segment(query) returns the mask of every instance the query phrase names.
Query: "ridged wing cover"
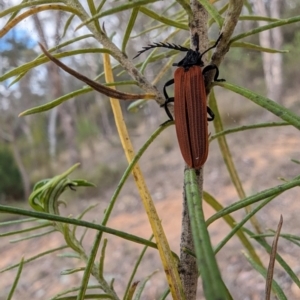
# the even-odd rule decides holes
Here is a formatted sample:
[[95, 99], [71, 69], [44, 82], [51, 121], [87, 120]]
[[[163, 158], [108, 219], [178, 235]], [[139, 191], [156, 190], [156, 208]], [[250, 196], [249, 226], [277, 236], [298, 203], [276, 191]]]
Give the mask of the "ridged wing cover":
[[174, 75], [175, 94], [174, 95], [174, 106], [175, 124], [178, 142], [183, 157], [187, 165], [198, 170], [206, 161], [208, 154], [208, 136], [207, 113], [206, 94], [204, 80], [202, 73], [201, 67], [197, 66], [193, 66], [186, 70], [182, 67], [177, 68]]

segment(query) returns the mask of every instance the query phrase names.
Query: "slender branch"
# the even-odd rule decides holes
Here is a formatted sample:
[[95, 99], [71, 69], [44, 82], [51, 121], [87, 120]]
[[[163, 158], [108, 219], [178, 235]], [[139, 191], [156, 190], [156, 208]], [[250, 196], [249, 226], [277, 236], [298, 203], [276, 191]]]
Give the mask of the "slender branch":
[[[86, 26], [94, 35], [97, 41], [98, 41], [106, 48], [110, 50], [113, 56], [124, 68], [130, 75], [134, 79], [138, 82], [139, 87], [149, 94], [154, 94], [156, 100], [159, 104], [163, 104], [165, 100], [162, 94], [158, 91], [156, 87], [151, 84], [138, 70], [130, 59], [113, 43], [111, 41], [108, 37], [103, 31], [99, 32], [96, 27], [94, 22], [90, 22]], [[65, 0], [65, 3], [70, 6], [77, 9], [81, 13], [79, 17], [83, 22], [90, 18], [86, 12], [81, 4], [79, 0]]]
[[227, 12], [223, 25], [221, 32], [222, 30], [222, 38], [217, 46], [215, 51], [211, 59], [211, 62], [216, 65], [219, 66], [225, 55], [229, 50], [230, 46], [230, 39], [232, 35], [238, 21], [239, 21], [239, 17], [241, 13], [243, 5], [243, 0], [230, 0], [229, 3]]

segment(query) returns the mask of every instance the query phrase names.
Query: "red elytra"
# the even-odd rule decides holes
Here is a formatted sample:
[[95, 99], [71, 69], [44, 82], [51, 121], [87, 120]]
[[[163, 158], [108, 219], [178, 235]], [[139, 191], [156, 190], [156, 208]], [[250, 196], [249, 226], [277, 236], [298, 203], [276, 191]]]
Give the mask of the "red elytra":
[[174, 107], [175, 125], [178, 142], [183, 157], [187, 165], [192, 168], [198, 169], [204, 164], [207, 159], [208, 153], [208, 134], [206, 94], [204, 80], [201, 67], [199, 66], [191, 66], [187, 71], [182, 67], [177, 68], [174, 74], [174, 84], [175, 88], [174, 99]]

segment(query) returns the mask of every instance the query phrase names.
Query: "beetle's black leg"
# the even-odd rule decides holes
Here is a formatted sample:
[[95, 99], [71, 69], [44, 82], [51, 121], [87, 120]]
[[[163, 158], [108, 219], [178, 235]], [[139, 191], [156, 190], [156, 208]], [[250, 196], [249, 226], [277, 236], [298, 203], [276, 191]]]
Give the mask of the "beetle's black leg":
[[216, 70], [215, 71], [214, 81], [221, 82], [226, 80], [224, 79], [218, 79], [219, 74], [219, 70], [218, 68], [215, 64], [212, 64], [208, 65], [203, 69], [202, 73], [203, 75], [208, 72], [212, 70]]
[[172, 80], [167, 81], [164, 86], [163, 88], [163, 92], [165, 97], [165, 99], [169, 99], [169, 97], [166, 91], [166, 87], [170, 86], [170, 85], [174, 84], [174, 79], [170, 79]]
[[163, 90], [164, 95], [166, 100], [165, 100], [164, 104], [161, 105], [161, 107], [165, 107], [164, 108], [166, 112], [166, 113], [170, 119], [171, 120], [173, 120], [173, 117], [169, 110], [167, 105], [169, 104], [167, 103], [174, 102], [174, 97], [169, 97], [166, 91], [166, 87], [170, 86], [170, 85], [174, 84], [174, 79], [172, 79], [170, 80], [169, 81], [165, 83]]
[[210, 107], [207, 106], [207, 112], [209, 116], [207, 119], [209, 121], [213, 121], [215, 117], [214, 113], [213, 112]]
[[172, 98], [167, 98], [164, 104], [163, 103], [165, 111], [168, 116], [170, 119], [170, 120], [174, 120], [172, 115], [169, 110], [168, 105], [168, 103], [173, 102], [174, 102], [174, 97], [170, 97]]

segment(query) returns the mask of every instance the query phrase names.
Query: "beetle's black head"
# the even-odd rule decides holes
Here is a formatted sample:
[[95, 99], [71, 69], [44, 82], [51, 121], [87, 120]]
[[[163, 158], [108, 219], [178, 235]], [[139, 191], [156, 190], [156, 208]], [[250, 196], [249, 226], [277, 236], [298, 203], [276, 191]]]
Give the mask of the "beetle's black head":
[[173, 66], [183, 67], [186, 71], [187, 70], [192, 66], [198, 66], [203, 67], [204, 65], [203, 61], [202, 60], [202, 56], [200, 52], [199, 51], [199, 37], [198, 33], [195, 33], [192, 38], [192, 42], [194, 47], [195, 47], [195, 50], [189, 49], [189, 50], [186, 55], [180, 62], [173, 64]]
[[172, 64], [175, 66], [186, 68], [184, 69], [187, 70], [192, 66], [198, 66], [203, 67], [204, 63], [202, 59], [203, 55], [209, 51], [210, 50], [216, 47], [222, 36], [222, 33], [217, 40], [214, 45], [205, 50], [203, 53], [200, 53], [199, 48], [199, 37], [197, 33], [193, 36], [193, 45], [194, 45], [196, 49], [195, 50], [189, 49], [186, 55], [180, 62]]
[[173, 66], [176, 66], [185, 68], [187, 70], [192, 66], [198, 66], [203, 67], [204, 65], [203, 60], [202, 62], [202, 57], [201, 53], [197, 50], [195, 50], [189, 49], [186, 55], [182, 60], [177, 63], [174, 63]]

